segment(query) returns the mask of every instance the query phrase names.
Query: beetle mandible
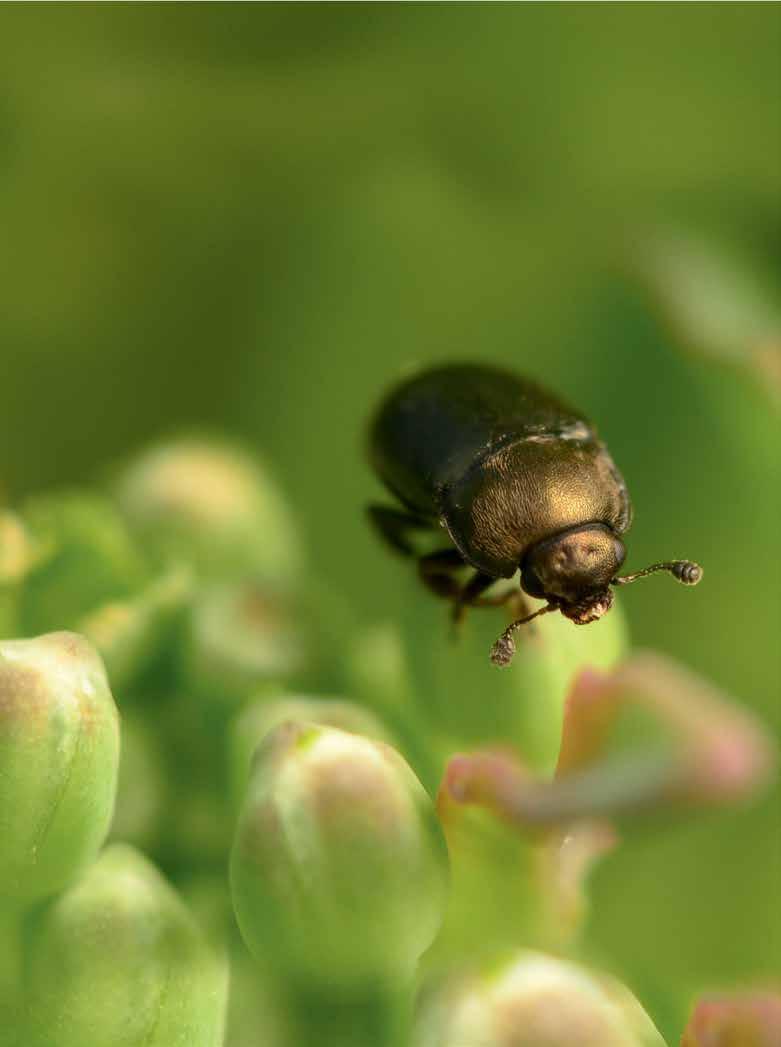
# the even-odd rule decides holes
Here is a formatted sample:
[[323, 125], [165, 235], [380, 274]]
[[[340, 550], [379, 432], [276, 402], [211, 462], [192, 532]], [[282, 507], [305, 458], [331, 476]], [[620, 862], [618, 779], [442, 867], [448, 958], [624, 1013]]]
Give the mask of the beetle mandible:
[[[591, 423], [557, 398], [522, 376], [483, 365], [453, 364], [430, 369], [400, 382], [381, 403], [370, 428], [370, 459], [376, 473], [404, 508], [370, 505], [369, 516], [385, 540], [400, 553], [417, 556], [411, 536], [416, 529], [446, 529], [449, 547], [417, 558], [421, 579], [432, 592], [453, 602], [453, 616], [458, 621], [467, 606], [494, 606], [527, 596], [545, 599], [547, 605], [512, 622], [492, 646], [491, 659], [498, 666], [508, 665], [515, 653], [514, 632], [535, 617], [557, 610], [577, 625], [600, 619], [612, 606], [612, 587], [625, 584], [657, 571], [667, 571], [682, 584], [695, 585], [702, 576], [702, 567], [689, 560], [666, 561], [625, 576], [617, 576], [627, 554], [621, 537], [631, 525], [632, 508], [625, 482]], [[494, 597], [482, 595], [496, 580], [510, 578], [520, 569], [520, 588]], [[475, 570], [465, 585], [455, 577], [465, 565]]]

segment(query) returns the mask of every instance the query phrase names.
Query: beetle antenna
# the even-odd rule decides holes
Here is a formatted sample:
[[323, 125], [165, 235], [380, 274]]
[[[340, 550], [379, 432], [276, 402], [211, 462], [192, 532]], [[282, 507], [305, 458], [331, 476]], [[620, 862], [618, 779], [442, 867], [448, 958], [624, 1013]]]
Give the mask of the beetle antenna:
[[702, 567], [695, 562], [687, 560], [675, 560], [655, 564], [629, 575], [614, 578], [610, 581], [612, 585], [625, 585], [647, 575], [660, 571], [667, 571], [680, 583], [686, 585], [695, 585], [701, 580], [703, 573]]
[[503, 667], [509, 664], [516, 652], [513, 634], [522, 626], [538, 616], [557, 610], [557, 605], [549, 603], [542, 608], [522, 618], [513, 621], [502, 633], [492, 646], [490, 656], [491, 660], [495, 665]]

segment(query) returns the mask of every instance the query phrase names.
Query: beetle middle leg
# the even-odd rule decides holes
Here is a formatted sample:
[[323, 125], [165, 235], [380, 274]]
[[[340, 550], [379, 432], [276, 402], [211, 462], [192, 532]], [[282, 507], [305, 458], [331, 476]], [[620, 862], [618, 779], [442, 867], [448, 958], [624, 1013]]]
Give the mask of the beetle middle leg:
[[419, 576], [424, 585], [435, 595], [444, 599], [455, 601], [461, 592], [463, 587], [456, 577], [457, 572], [464, 569], [466, 565], [464, 559], [456, 549], [446, 549], [433, 552], [418, 559], [418, 568]]
[[419, 574], [422, 581], [430, 591], [439, 597], [452, 601], [452, 620], [457, 624], [463, 620], [467, 606], [500, 606], [515, 598], [516, 593], [515, 588], [488, 598], [482, 595], [498, 579], [479, 571], [475, 572], [469, 581], [464, 584], [455, 576], [468, 565], [456, 549], [444, 549], [422, 557], [418, 561]]
[[457, 624], [461, 623], [465, 616], [467, 607], [496, 607], [501, 606], [516, 600], [519, 590], [511, 588], [492, 596], [481, 595], [498, 580], [493, 576], [477, 571], [467, 584], [463, 586], [455, 598], [452, 613], [453, 622]]
[[423, 517], [399, 509], [375, 504], [367, 506], [367, 512], [370, 522], [381, 537], [393, 550], [405, 556], [414, 557], [416, 553], [410, 538], [410, 531], [431, 530], [431, 522]]

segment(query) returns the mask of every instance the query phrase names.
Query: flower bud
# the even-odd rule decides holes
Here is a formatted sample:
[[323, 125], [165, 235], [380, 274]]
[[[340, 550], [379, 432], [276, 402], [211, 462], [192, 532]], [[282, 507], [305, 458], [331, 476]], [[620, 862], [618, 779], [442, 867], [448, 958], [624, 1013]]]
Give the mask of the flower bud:
[[781, 992], [768, 989], [748, 991], [727, 995], [712, 995], [701, 998], [695, 1006], [683, 1035], [680, 1047], [777, 1047], [781, 1042]]
[[[451, 757], [438, 793], [438, 809], [447, 840], [452, 872], [452, 883], [448, 917], [439, 940], [452, 954], [469, 955], [477, 949], [514, 947], [519, 941], [539, 949], [560, 949], [578, 934], [587, 910], [585, 880], [594, 862], [614, 845], [615, 838], [608, 823], [594, 819], [576, 820], [560, 824], [550, 800], [556, 784], [542, 782], [508, 752], [479, 752]], [[474, 920], [474, 912], [480, 911], [479, 923]]]
[[192, 574], [186, 567], [180, 566], [171, 569], [147, 586], [132, 599], [107, 602], [95, 609], [78, 623], [79, 630], [96, 646], [103, 658], [114, 689], [120, 696], [124, 689], [138, 677], [164, 648], [179, 620], [183, 617], [192, 588]]
[[422, 1003], [413, 1047], [584, 1047], [664, 1047], [664, 1041], [639, 1003], [625, 987], [613, 979], [548, 955], [526, 951], [517, 953], [499, 966], [451, 979]]
[[351, 702], [286, 695], [275, 697], [259, 697], [247, 706], [232, 723], [229, 739], [229, 760], [231, 791], [234, 808], [238, 808], [244, 795], [253, 755], [259, 744], [272, 729], [286, 722], [307, 722], [332, 727], [377, 740], [390, 742], [389, 734], [377, 718], [366, 708]]
[[21, 517], [7, 509], [0, 512], [0, 588], [17, 583], [22, 580], [35, 561], [37, 554], [35, 545]]
[[172, 1047], [218, 1047], [222, 1042], [227, 990], [227, 972], [224, 962], [215, 954], [182, 901], [148, 860], [128, 846], [111, 845], [78, 882], [46, 907], [33, 923], [27, 948], [28, 1047]]
[[75, 634], [62, 632], [31, 639], [0, 642], [0, 769], [0, 895], [6, 902], [23, 906], [63, 888], [96, 854], [108, 831], [114, 803], [119, 753], [118, 717], [100, 658], [86, 640]]
[[446, 887], [446, 850], [430, 799], [404, 760], [389, 745], [314, 724], [289, 723], [275, 728], [258, 748], [230, 859], [233, 897], [240, 929], [251, 950], [298, 980], [351, 989], [408, 975], [433, 939], [440, 924]]
[[419, 711], [430, 721], [428, 735], [446, 740], [448, 749], [502, 744], [515, 746], [530, 768], [541, 773], [552, 772], [556, 764], [566, 697], [574, 676], [586, 666], [609, 670], [625, 652], [627, 632], [618, 600], [609, 615], [585, 629], [575, 627], [561, 615], [548, 614], [527, 625], [517, 636], [517, 653], [511, 665], [499, 672], [490, 662], [488, 653], [507, 620], [499, 613], [471, 609], [460, 630], [459, 643], [450, 644], [444, 656], [439, 643], [432, 640], [442, 632], [442, 607], [436, 602], [416, 601], [415, 611], [402, 625], [409, 676], [416, 682], [415, 693], [425, 697], [425, 707]]
[[11, 637], [19, 633], [18, 618], [19, 589], [23, 580], [35, 561], [38, 551], [21, 517], [9, 510], [1, 510], [0, 515], [0, 637]]
[[112, 504], [100, 496], [82, 492], [64, 492], [32, 498], [23, 508], [23, 517], [36, 548], [36, 558], [24, 577], [19, 600], [19, 614], [22, 631], [35, 634], [57, 629], [78, 628], [80, 619], [105, 602], [130, 598], [145, 581], [145, 568], [121, 518]]
[[189, 690], [202, 696], [213, 705], [233, 705], [244, 700], [260, 685], [291, 675], [301, 668], [305, 660], [305, 643], [301, 625], [287, 599], [253, 582], [214, 587], [204, 592], [194, 606], [184, 651], [184, 679]]
[[643, 243], [634, 261], [633, 270], [646, 286], [650, 304], [660, 313], [670, 332], [672, 344], [685, 351], [747, 371], [776, 410], [781, 406], [781, 370], [779, 366], [779, 347], [781, 343], [781, 310], [779, 302], [776, 271], [768, 266], [761, 252], [710, 229], [692, 226], [661, 226]]
[[205, 575], [216, 577], [250, 573], [282, 581], [298, 571], [302, 559], [299, 541], [285, 501], [260, 464], [242, 450], [222, 442], [199, 437], [182, 437], [146, 450], [119, 477], [117, 492], [119, 503], [133, 530], [143, 538], [146, 546], [163, 562], [188, 559]]

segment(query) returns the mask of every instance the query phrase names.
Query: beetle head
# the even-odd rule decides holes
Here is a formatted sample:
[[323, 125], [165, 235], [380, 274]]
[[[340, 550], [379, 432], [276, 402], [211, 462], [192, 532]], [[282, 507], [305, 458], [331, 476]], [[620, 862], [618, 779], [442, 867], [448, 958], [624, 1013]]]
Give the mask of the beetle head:
[[521, 565], [521, 586], [530, 596], [548, 600], [545, 606], [511, 623], [498, 638], [491, 649], [491, 659], [496, 666], [507, 666], [515, 654], [514, 633], [523, 625], [537, 617], [557, 610], [576, 624], [587, 624], [601, 618], [612, 606], [613, 594], [609, 586], [625, 585], [655, 572], [666, 571], [682, 584], [695, 585], [702, 579], [703, 569], [694, 561], [676, 560], [654, 564], [638, 572], [620, 577], [615, 574], [625, 560], [624, 544], [606, 524], [591, 523], [564, 531], [538, 543], [529, 550]]
[[608, 610], [612, 601], [612, 595], [608, 587], [626, 557], [624, 545], [611, 529], [603, 524], [591, 523], [564, 531], [538, 543], [529, 550], [521, 567], [521, 586], [530, 596], [548, 599], [558, 604], [565, 615], [580, 624], [595, 620]]

